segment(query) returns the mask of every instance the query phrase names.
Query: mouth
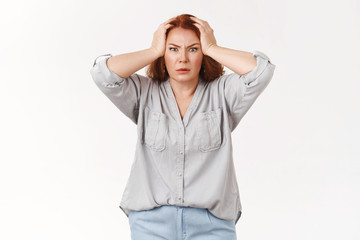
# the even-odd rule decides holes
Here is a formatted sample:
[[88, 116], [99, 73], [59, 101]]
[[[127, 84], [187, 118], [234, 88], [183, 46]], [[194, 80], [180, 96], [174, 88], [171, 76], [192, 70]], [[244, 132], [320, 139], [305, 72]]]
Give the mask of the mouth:
[[179, 68], [181, 69], [177, 69], [176, 71], [181, 72], [188, 72], [191, 70], [187, 68]]

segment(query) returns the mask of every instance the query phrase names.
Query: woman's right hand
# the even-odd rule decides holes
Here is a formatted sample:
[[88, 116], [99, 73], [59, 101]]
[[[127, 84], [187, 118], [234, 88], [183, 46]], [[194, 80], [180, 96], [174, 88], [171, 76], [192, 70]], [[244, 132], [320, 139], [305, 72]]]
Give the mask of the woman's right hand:
[[172, 18], [159, 25], [158, 29], [154, 32], [152, 44], [151, 48], [157, 53], [159, 57], [160, 57], [164, 56], [165, 52], [166, 39], [166, 33], [167, 29], [174, 25], [168, 23], [176, 18]]

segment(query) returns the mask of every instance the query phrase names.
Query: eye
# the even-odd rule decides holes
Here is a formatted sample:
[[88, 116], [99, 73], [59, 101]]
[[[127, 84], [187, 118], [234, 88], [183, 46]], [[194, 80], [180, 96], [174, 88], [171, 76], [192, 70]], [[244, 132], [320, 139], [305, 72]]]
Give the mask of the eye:
[[198, 51], [197, 50], [197, 48], [192, 48], [190, 49], [194, 49], [196, 50], [192, 52]]
[[168, 48], [171, 50], [172, 49], [177, 49], [173, 47]]

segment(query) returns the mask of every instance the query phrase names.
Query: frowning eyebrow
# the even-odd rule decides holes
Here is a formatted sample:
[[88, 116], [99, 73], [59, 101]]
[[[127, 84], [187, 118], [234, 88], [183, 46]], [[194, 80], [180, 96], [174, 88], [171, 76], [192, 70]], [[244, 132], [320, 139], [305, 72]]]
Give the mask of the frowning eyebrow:
[[[189, 47], [196, 45], [201, 45], [198, 43], [194, 43], [188, 46]], [[169, 45], [174, 45], [172, 46], [181, 47], [177, 45], [172, 43], [169, 43]]]

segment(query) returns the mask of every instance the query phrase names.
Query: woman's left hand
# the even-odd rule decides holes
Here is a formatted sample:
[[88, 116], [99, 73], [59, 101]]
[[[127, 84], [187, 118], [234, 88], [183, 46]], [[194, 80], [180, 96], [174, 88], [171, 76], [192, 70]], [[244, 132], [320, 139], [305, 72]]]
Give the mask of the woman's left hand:
[[195, 21], [194, 25], [198, 28], [201, 34], [201, 40], [200, 38], [201, 46], [203, 54], [207, 55], [208, 50], [213, 46], [216, 45], [216, 40], [213, 32], [215, 31], [210, 27], [210, 26], [207, 21], [205, 21], [195, 17], [189, 17], [194, 21]]

